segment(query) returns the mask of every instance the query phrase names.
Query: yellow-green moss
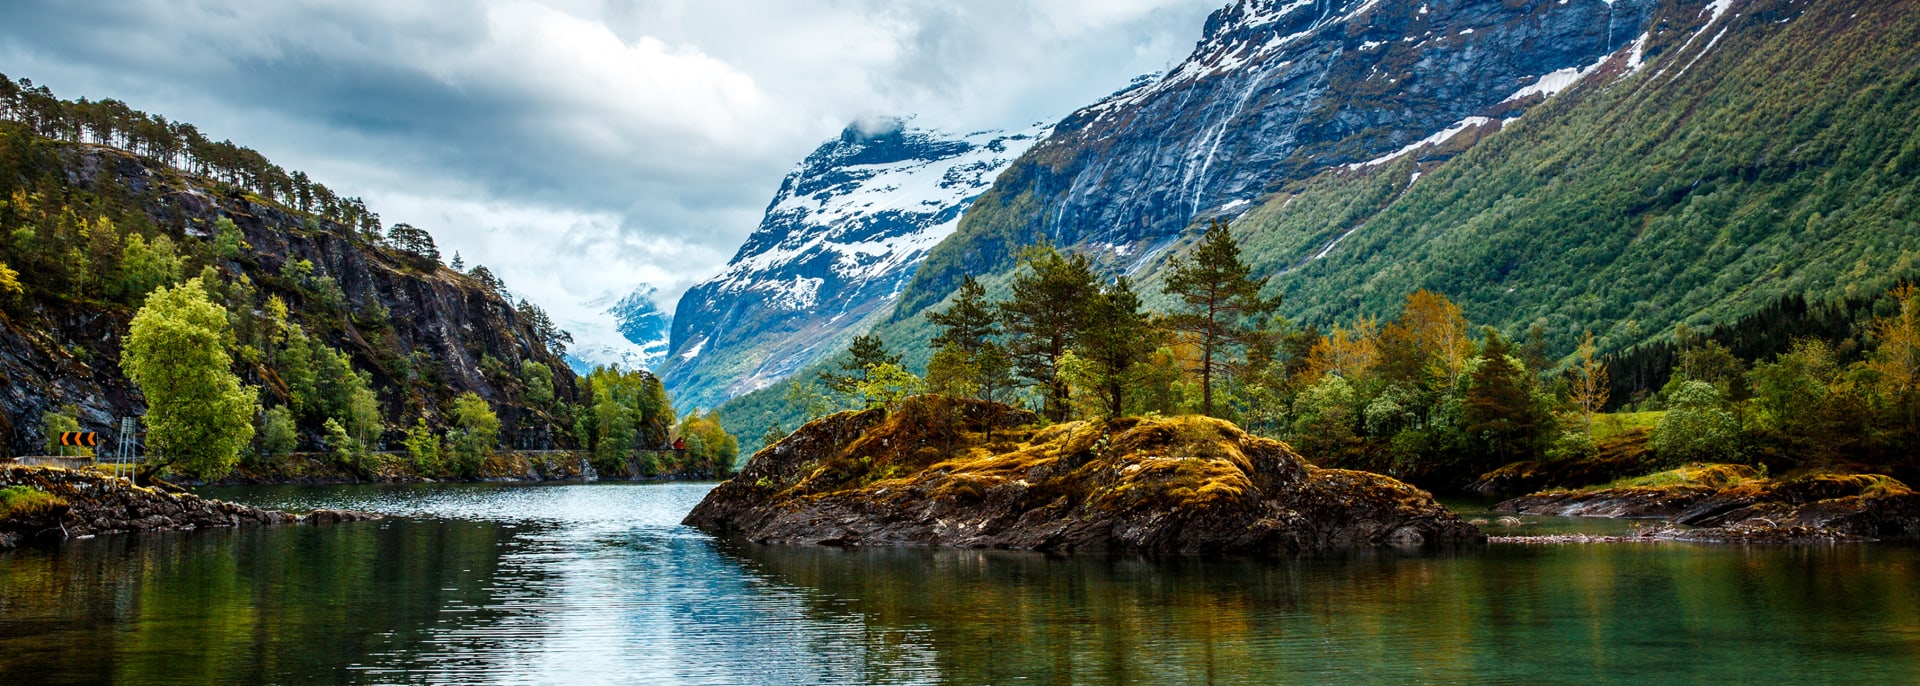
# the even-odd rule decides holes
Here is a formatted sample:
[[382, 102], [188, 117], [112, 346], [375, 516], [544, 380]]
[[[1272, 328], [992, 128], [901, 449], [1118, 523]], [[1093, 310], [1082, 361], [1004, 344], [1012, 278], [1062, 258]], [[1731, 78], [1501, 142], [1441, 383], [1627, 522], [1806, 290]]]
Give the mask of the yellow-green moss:
[[35, 515], [51, 509], [63, 507], [69, 504], [64, 499], [36, 488], [22, 485], [16, 485], [0, 488], [0, 520], [4, 520]]

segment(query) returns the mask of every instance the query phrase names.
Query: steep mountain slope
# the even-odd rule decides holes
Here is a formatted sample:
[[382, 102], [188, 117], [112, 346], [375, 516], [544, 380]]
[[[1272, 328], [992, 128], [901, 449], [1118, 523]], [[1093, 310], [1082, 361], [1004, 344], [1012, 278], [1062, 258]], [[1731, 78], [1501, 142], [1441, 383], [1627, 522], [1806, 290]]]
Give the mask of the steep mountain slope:
[[966, 273], [987, 274], [1008, 267], [1020, 247], [1043, 240], [1105, 254], [1120, 268], [1131, 270], [1162, 254], [1198, 218], [1243, 213], [1265, 193], [1340, 165], [1366, 163], [1446, 130], [1491, 129], [1557, 88], [1573, 73], [1634, 42], [1654, 7], [1654, 0], [1583, 0], [1516, 2], [1504, 0], [1243, 0], [1212, 14], [1192, 55], [1168, 74], [1074, 113], [1056, 127], [1053, 135], [1015, 163], [967, 213], [954, 237], [935, 249], [902, 297], [894, 318], [908, 317], [945, 296]]
[[710, 406], [781, 379], [831, 353], [886, 312], [930, 249], [952, 233], [961, 214], [1006, 166], [1046, 134], [1041, 128], [1014, 133], [989, 131], [955, 137], [891, 121], [876, 127], [853, 126], [815, 151], [784, 179], [762, 222], [723, 273], [687, 291], [675, 309], [669, 354], [660, 371], [669, 389], [690, 406]]
[[[1465, 305], [1470, 317], [1516, 332], [1541, 323], [1556, 354], [1589, 327], [1614, 349], [1667, 334], [1675, 322], [1729, 322], [1791, 292], [1819, 300], [1872, 293], [1920, 270], [1920, 136], [1909, 122], [1920, 98], [1920, 14], [1912, 4], [1848, 0], [1662, 0], [1657, 4], [1614, 3], [1614, 28], [1592, 45], [1598, 50], [1537, 77], [1484, 90], [1491, 103], [1426, 115], [1427, 127], [1364, 140], [1363, 130], [1283, 158], [1319, 168], [1276, 163], [1241, 186], [1259, 197], [1229, 211], [1247, 255], [1287, 300], [1282, 313], [1303, 323], [1345, 322], [1360, 314], [1389, 315], [1408, 292], [1426, 286]], [[1180, 198], [1168, 172], [1158, 188], [1104, 169], [1151, 169], [1129, 130], [1105, 122], [1151, 115], [1152, 94], [1145, 89], [1079, 112], [1009, 170], [969, 211], [957, 233], [934, 251], [880, 335], [911, 360], [923, 360], [927, 328], [918, 311], [941, 300], [963, 272], [1001, 279], [1014, 248], [1047, 237], [1135, 272], [1144, 293], [1156, 293], [1164, 257], [1193, 235], [1181, 215], [1204, 220], [1226, 195], [1181, 204], [1138, 199], [1140, 195]], [[1429, 3], [1382, 0], [1352, 14], [1343, 30], [1320, 27], [1312, 40], [1339, 46], [1340, 55], [1389, 49], [1354, 36], [1381, 24], [1356, 20], [1371, 13], [1486, 17], [1515, 13], [1607, 10], [1578, 3]], [[735, 430], [754, 436], [774, 422], [793, 425], [771, 388], [726, 407]], [[1364, 120], [1364, 111], [1293, 108], [1295, 130], [1316, 130], [1302, 122]], [[1099, 214], [1125, 211], [1142, 227], [1169, 226], [1172, 232], [1125, 236]], [[1365, 91], [1365, 78], [1314, 97], [1404, 98], [1395, 92]], [[1191, 101], [1164, 106], [1205, 121], [1212, 103], [1197, 91]], [[1248, 2], [1216, 14], [1200, 56], [1227, 17], [1251, 15]], [[1269, 120], [1243, 110], [1219, 136], [1229, 146], [1239, 126]], [[1296, 100], [1255, 95], [1246, 109], [1281, 107]], [[1424, 32], [1392, 41], [1410, 50], [1430, 40]], [[1452, 78], [1423, 68], [1399, 82]], [[1075, 131], [1112, 131], [1105, 139], [1077, 136]], [[1491, 46], [1458, 46], [1482, 57]], [[1645, 19], [1622, 24], [1620, 13]]]
[[[658, 290], [648, 285], [614, 302], [597, 301], [589, 305], [604, 308], [603, 312], [612, 319], [614, 333], [620, 337], [618, 341], [586, 343], [587, 337], [579, 331], [572, 332], [583, 343], [574, 347], [567, 357], [568, 362], [577, 373], [586, 374], [595, 366], [616, 365], [623, 369], [651, 369], [664, 358], [668, 347], [672, 318], [670, 313], [662, 311], [654, 301]], [[596, 335], [595, 340], [605, 339]]]
[[1729, 323], [1789, 294], [1817, 301], [1871, 295], [1920, 270], [1920, 135], [1911, 122], [1920, 105], [1920, 13], [1910, 4], [1838, 0], [1719, 0], [1666, 3], [1642, 52], [1616, 56], [1578, 85], [1443, 165], [1407, 158], [1359, 172], [1330, 174], [1270, 200], [1236, 226], [1257, 264], [1275, 279], [1293, 317], [1320, 323], [1389, 312], [1408, 290], [1424, 287], [1447, 293], [1474, 314], [1514, 331], [1540, 323], [1561, 353], [1588, 327], [1615, 349], [1667, 334], [1676, 322]]
[[[32, 277], [20, 293], [0, 296], [0, 452], [38, 454], [45, 444], [40, 419], [45, 412], [74, 404], [81, 429], [109, 432], [119, 417], [143, 414], [144, 402], [120, 371], [121, 341], [143, 292], [114, 292], [112, 284], [126, 281], [136, 268], [132, 251], [122, 245], [180, 245], [175, 279], [213, 272], [221, 282], [225, 301], [252, 305], [229, 313], [238, 327], [248, 327], [235, 346], [236, 370], [270, 402], [288, 403], [290, 380], [275, 372], [276, 365], [248, 351], [249, 338], [284, 341], [295, 324], [318, 343], [345, 353], [377, 394], [388, 444], [417, 416], [441, 426], [443, 403], [460, 392], [476, 392], [498, 412], [504, 432], [549, 427], [553, 420], [533, 406], [518, 371], [523, 362], [541, 362], [552, 370], [554, 393], [569, 400], [575, 395], [574, 378], [521, 311], [490, 286], [439, 264], [367, 239], [363, 233], [329, 218], [289, 208], [249, 190], [181, 171], [161, 161], [108, 146], [51, 140], [18, 123], [0, 121], [0, 259]], [[231, 220], [239, 241], [223, 248], [214, 227]], [[317, 423], [300, 426], [309, 447], [320, 432]], [[271, 299], [286, 305], [284, 313], [272, 311]]]

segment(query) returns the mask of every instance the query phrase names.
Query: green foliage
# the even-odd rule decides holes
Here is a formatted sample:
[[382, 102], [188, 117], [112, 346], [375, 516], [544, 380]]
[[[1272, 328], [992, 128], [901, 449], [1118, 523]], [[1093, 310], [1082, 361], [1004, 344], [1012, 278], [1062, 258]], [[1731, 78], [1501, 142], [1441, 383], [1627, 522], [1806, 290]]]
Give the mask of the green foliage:
[[1250, 339], [1266, 329], [1259, 320], [1270, 315], [1280, 305], [1277, 299], [1269, 300], [1259, 295], [1266, 279], [1252, 277], [1250, 267], [1242, 260], [1239, 246], [1224, 220], [1215, 219], [1210, 224], [1200, 244], [1184, 257], [1177, 257], [1169, 264], [1163, 291], [1185, 306], [1166, 317], [1167, 327], [1193, 338], [1198, 347], [1198, 364], [1202, 390], [1201, 413], [1215, 416], [1213, 383], [1223, 358], [1232, 355], [1232, 348], [1256, 343]]
[[122, 300], [130, 303], [137, 302], [154, 288], [179, 282], [182, 278], [183, 260], [176, 252], [174, 242], [168, 237], [162, 234], [149, 243], [136, 233], [127, 236], [121, 259], [122, 269], [121, 277], [117, 285], [117, 292]]
[[266, 410], [262, 416], [260, 429], [257, 433], [257, 454], [262, 461], [270, 464], [278, 461], [294, 450], [298, 443], [298, 428], [292, 412], [286, 405], [278, 405]]
[[1074, 346], [1089, 327], [1087, 305], [1100, 296], [1100, 288], [1090, 261], [1083, 254], [1064, 255], [1050, 245], [1030, 248], [1021, 258], [1022, 271], [1017, 273], [1011, 285], [1011, 297], [998, 305], [1003, 329], [1008, 335], [1008, 350], [1016, 373], [1039, 389], [1043, 402], [1043, 416], [1054, 421], [1063, 421], [1070, 415], [1070, 389], [1059, 374], [1058, 361]]
[[83, 446], [79, 447], [62, 446], [60, 442], [61, 434], [65, 432], [76, 432], [81, 430], [78, 406], [66, 405], [60, 408], [43, 412], [41, 420], [42, 429], [46, 443], [46, 455], [72, 455], [83, 456], [93, 454], [93, 448]]
[[717, 478], [724, 477], [735, 471], [735, 462], [739, 452], [739, 442], [723, 428], [717, 416], [711, 413], [702, 414], [696, 411], [688, 414], [675, 429], [675, 433], [685, 441], [685, 450], [678, 467], [683, 471], [708, 475]]
[[462, 476], [472, 476], [477, 473], [481, 462], [491, 455], [499, 440], [500, 421], [489, 405], [476, 394], [467, 391], [453, 399], [449, 414], [452, 424], [447, 438], [454, 468]]
[[231, 260], [236, 258], [248, 247], [237, 225], [229, 217], [220, 217], [215, 224], [215, 239], [213, 245], [214, 254], [224, 259]]
[[254, 437], [252, 419], [258, 408], [255, 389], [243, 386], [230, 370], [231, 359], [226, 351], [231, 343], [226, 311], [210, 301], [198, 278], [177, 287], [159, 287], [134, 317], [125, 341], [121, 364], [123, 372], [142, 392], [148, 404], [146, 423], [149, 449], [163, 464], [198, 478], [219, 478], [234, 466], [240, 450]]
[[0, 487], [0, 523], [11, 519], [34, 516], [59, 507], [64, 507], [68, 504], [64, 499], [33, 487], [22, 485]]
[[1140, 372], [1135, 368], [1146, 361], [1150, 353], [1158, 347], [1161, 335], [1142, 308], [1141, 302], [1126, 277], [1122, 276], [1101, 288], [1096, 298], [1088, 304], [1086, 330], [1080, 335], [1076, 349], [1091, 363], [1092, 386], [1101, 398], [1105, 416], [1117, 417], [1125, 415], [1128, 389]]
[[1732, 414], [1725, 409], [1721, 393], [1711, 384], [1704, 381], [1679, 381], [1668, 395], [1668, 410], [1653, 434], [1652, 447], [1660, 456], [1673, 461], [1722, 461], [1738, 454], [1740, 426]]
[[855, 387], [855, 393], [864, 400], [866, 407], [895, 407], [902, 399], [925, 392], [925, 382], [918, 376], [905, 370], [893, 363], [880, 363], [869, 367], [864, 379]]
[[1539, 455], [1552, 424], [1535, 393], [1535, 379], [1523, 363], [1509, 354], [1510, 348], [1497, 332], [1489, 331], [1486, 344], [1464, 399], [1465, 430], [1487, 443], [1486, 460], [1477, 460], [1469, 467], [1470, 473], [1489, 470], [1510, 462]]
[[520, 380], [525, 389], [523, 400], [533, 407], [541, 409], [551, 409], [555, 397], [552, 369], [543, 363], [532, 360], [522, 361], [520, 369]]
[[415, 424], [408, 432], [403, 444], [414, 467], [419, 473], [426, 474], [436, 473], [440, 469], [441, 455], [441, 439], [426, 422], [424, 418], [416, 418]]
[[872, 369], [884, 365], [898, 366], [901, 356], [888, 352], [878, 337], [862, 335], [854, 338], [847, 352], [841, 359], [838, 372], [822, 371], [818, 376], [827, 389], [843, 397], [863, 397], [871, 407], [873, 399], [861, 390], [870, 382]]
[[587, 377], [589, 405], [583, 408], [576, 422], [576, 431], [582, 445], [601, 461], [610, 462], [624, 459], [636, 450], [660, 449], [669, 444], [675, 413], [659, 378], [645, 371], [627, 371], [605, 367], [593, 370]]

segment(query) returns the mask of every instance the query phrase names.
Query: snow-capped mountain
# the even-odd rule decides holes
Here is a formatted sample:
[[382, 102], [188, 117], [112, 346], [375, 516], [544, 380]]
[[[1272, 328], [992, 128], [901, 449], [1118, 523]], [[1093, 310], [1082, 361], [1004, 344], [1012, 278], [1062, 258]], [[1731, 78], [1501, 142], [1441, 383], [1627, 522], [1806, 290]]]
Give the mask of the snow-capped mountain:
[[569, 329], [574, 335], [576, 343], [567, 356], [569, 365], [583, 375], [596, 366], [618, 366], [624, 369], [651, 369], [665, 357], [672, 318], [670, 314], [662, 311], [654, 301], [658, 290], [651, 286], [642, 286], [616, 302], [598, 301], [588, 305], [600, 309], [613, 322], [610, 328], [605, 321], [571, 323]]
[[1555, 0], [1519, 3], [1502, 0], [1241, 0], [1211, 14], [1191, 56], [1159, 78], [1146, 80], [1062, 119], [1049, 137], [999, 179], [993, 194], [968, 212], [994, 219], [968, 225], [998, 227], [945, 242], [898, 300], [903, 317], [936, 304], [955, 287], [964, 273], [989, 274], [1009, 267], [1021, 244], [1042, 240], [1111, 256], [1114, 267], [1130, 272], [1147, 269], [1195, 225], [1211, 216], [1237, 217], [1285, 186], [1340, 167], [1366, 166], [1429, 147], [1435, 160], [1445, 157], [1438, 144], [1458, 136], [1483, 136], [1615, 57], [1637, 63], [1657, 0]]
[[867, 329], [875, 317], [885, 312], [931, 249], [954, 232], [960, 215], [1005, 167], [1047, 134], [1043, 125], [1017, 132], [987, 131], [958, 136], [907, 126], [903, 120], [847, 127], [839, 137], [822, 145], [786, 176], [759, 226], [721, 274], [688, 290], [675, 309], [668, 357], [660, 369], [669, 388], [688, 405], [710, 405], [775, 382], [838, 349], [840, 341]]

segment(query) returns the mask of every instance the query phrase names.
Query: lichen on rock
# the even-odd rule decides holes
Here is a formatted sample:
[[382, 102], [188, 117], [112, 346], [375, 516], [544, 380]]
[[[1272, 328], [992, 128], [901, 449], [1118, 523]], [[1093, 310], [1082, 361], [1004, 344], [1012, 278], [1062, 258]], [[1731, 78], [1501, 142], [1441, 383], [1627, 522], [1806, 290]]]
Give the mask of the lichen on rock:
[[1485, 537], [1420, 490], [1380, 474], [1315, 468], [1281, 442], [1249, 435], [1228, 422], [1204, 417], [1130, 418], [1069, 422], [1033, 430], [1034, 414], [993, 403], [921, 395], [892, 410], [845, 412], [818, 419], [754, 456], [737, 477], [716, 487], [684, 522], [707, 531], [765, 542], [839, 545], [989, 547], [1065, 551], [1119, 551], [1180, 554], [1301, 552], [1339, 547], [1482, 541]]

